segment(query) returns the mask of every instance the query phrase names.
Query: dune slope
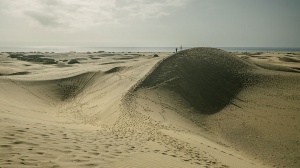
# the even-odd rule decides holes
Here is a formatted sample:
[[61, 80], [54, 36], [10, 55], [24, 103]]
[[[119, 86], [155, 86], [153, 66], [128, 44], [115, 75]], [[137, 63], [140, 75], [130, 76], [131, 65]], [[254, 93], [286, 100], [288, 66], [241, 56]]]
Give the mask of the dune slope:
[[[210, 136], [213, 141], [227, 144], [239, 151], [247, 155], [262, 161], [266, 164], [274, 166], [279, 166], [298, 167], [300, 164], [298, 156], [300, 156], [299, 150], [300, 110], [300, 96], [299, 89], [300, 77], [299, 73], [287, 72], [275, 67], [277, 71], [263, 69], [255, 65], [255, 63], [246, 61], [226, 52], [217, 49], [207, 48], [196, 48], [181, 52], [168, 58], [157, 66], [136, 88], [135, 91], [140, 100], [135, 101], [141, 106], [147, 106], [146, 99], [163, 105], [161, 116], [167, 115], [166, 111], [175, 111], [179, 114], [191, 120], [205, 130], [206, 135]], [[161, 120], [169, 120], [166, 116]]]

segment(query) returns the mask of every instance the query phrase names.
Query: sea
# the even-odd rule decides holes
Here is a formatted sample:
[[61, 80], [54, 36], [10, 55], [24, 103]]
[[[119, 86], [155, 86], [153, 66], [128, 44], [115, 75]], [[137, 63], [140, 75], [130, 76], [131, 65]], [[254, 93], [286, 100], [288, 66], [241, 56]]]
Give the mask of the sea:
[[[49, 52], [62, 53], [74, 51], [77, 52], [96, 52], [100, 51], [111, 52], [175, 52], [177, 48], [179, 52], [180, 51], [180, 47], [89, 47], [71, 46], [24, 46], [20, 47], [0, 47], [0, 52]], [[300, 52], [300, 47], [215, 47], [213, 48], [217, 48], [230, 52]], [[188, 49], [194, 47], [183, 47], [182, 50]]]

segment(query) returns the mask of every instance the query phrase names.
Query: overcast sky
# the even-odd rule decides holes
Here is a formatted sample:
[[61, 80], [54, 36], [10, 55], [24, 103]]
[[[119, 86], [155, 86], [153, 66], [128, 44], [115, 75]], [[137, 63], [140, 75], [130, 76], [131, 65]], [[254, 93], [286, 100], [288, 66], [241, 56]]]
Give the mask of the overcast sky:
[[200, 46], [223, 47], [300, 47], [300, 0], [0, 0], [0, 46], [30, 46], [34, 45], [49, 46], [82, 46], [105, 47], [170, 47], [182, 45], [192, 47]]

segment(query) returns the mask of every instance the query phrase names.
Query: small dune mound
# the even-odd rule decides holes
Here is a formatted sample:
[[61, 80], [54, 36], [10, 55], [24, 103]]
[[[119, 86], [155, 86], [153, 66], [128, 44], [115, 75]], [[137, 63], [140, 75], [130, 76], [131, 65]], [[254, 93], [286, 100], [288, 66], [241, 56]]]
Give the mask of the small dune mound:
[[112, 68], [104, 73], [107, 73], [105, 74], [114, 73], [119, 71], [123, 68], [121, 67], [115, 67], [113, 68]]
[[0, 73], [0, 76], [5, 76], [18, 75], [26, 75], [31, 73], [26, 71], [25, 71], [23, 72], [19, 72], [7, 74], [4, 74]]
[[283, 66], [277, 65], [275, 65], [263, 63], [254, 62], [255, 65], [261, 68], [274, 71], [290, 72], [294, 72], [299, 73], [299, 69], [290, 67]]
[[8, 75], [26, 75], [31, 73], [26, 71], [25, 71], [23, 72], [18, 72], [10, 74]]
[[79, 64], [80, 63], [77, 59], [73, 59], [69, 61], [68, 64]]
[[179, 53], [169, 57], [162, 62], [141, 82], [137, 88], [142, 87], [150, 88], [155, 87], [162, 87], [179, 94], [194, 108], [201, 113], [206, 114], [213, 114], [218, 112], [232, 101], [239, 92], [249, 84], [248, 80], [249, 78], [247, 71], [256, 67], [255, 66], [227, 52], [218, 49], [210, 48], [195, 48], [179, 52]]
[[17, 75], [25, 75], [31, 73], [20, 69], [7, 67], [0, 67], [0, 76], [4, 76]]
[[286, 62], [300, 62], [300, 60], [288, 57], [282, 57], [278, 59], [281, 61]]

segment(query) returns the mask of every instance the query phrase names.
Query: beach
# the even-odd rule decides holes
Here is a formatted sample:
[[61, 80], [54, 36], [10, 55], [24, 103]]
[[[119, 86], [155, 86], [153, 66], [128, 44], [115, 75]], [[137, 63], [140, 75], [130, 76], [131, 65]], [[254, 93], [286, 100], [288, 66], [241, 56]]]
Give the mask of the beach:
[[300, 52], [228, 52], [213, 48], [192, 48], [177, 52], [108, 52], [104, 51], [55, 53], [49, 52], [1, 52], [0, 57], [0, 167], [149, 167], [214, 167], [218, 168], [233, 167], [300, 167]]

